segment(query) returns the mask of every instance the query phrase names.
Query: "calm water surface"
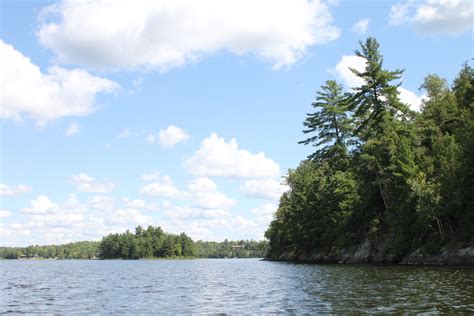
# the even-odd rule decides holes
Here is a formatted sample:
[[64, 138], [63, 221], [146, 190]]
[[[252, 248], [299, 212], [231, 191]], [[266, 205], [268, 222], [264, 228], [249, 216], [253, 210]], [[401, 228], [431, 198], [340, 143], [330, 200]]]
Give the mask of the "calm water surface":
[[276, 312], [297, 314], [323, 312], [343, 313], [355, 312], [387, 314], [405, 312], [446, 313], [463, 312], [469, 314], [474, 313], [474, 268], [414, 267], [391, 267], [336, 265], [300, 265], [285, 263], [260, 261], [256, 259], [200, 259], [192, 260], [89, 261], [85, 260], [41, 261], [0, 260], [0, 312], [5, 313], [35, 312], [40, 313], [162, 313], [170, 314], [183, 313], [271, 313]]

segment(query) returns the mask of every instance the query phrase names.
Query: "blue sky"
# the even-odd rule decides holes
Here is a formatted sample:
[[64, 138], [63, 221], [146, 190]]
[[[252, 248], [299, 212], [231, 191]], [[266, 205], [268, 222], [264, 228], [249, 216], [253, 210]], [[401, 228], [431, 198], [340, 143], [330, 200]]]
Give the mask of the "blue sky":
[[472, 58], [473, 5], [467, 1], [383, 1], [231, 0], [124, 1], [55, 1], [3, 0], [0, 4], [0, 80], [2, 84], [1, 104], [0, 245], [18, 245], [60, 243], [78, 240], [97, 240], [105, 234], [132, 229], [138, 225], [161, 225], [166, 231], [177, 233], [184, 231], [196, 239], [212, 240], [235, 239], [261, 239], [277, 205], [279, 195], [286, 190], [280, 179], [311, 152], [311, 148], [296, 143], [303, 138], [302, 123], [318, 88], [328, 79], [337, 79], [348, 89], [358, 84], [347, 67], [363, 67], [364, 61], [353, 56], [359, 41], [373, 35], [380, 43], [387, 69], [405, 68], [399, 97], [417, 111], [422, 104], [423, 92], [418, 89], [427, 74], [435, 73], [452, 82], [462, 63]]

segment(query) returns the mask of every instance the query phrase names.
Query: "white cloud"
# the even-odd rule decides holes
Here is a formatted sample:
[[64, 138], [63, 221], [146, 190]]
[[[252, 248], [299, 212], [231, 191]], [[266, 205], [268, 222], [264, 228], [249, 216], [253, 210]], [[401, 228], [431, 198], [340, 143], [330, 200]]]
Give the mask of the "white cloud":
[[433, 0], [417, 1], [409, 0], [395, 5], [391, 8], [390, 17], [390, 24], [395, 25], [399, 25], [407, 23], [411, 23], [418, 32], [425, 34], [449, 34], [454, 35], [462, 33], [466, 31], [472, 30], [474, 18], [474, 6], [471, 1], [459, 0]]
[[184, 165], [187, 170], [194, 175], [199, 176], [220, 176], [238, 179], [246, 179], [268, 177], [276, 177], [280, 174], [279, 164], [266, 157], [264, 153], [253, 154], [245, 150], [239, 149], [236, 139], [231, 139], [228, 144], [224, 138], [220, 138], [215, 132], [211, 136], [203, 140], [199, 149], [192, 157], [188, 157], [184, 159]]
[[126, 208], [128, 209], [118, 209], [113, 212], [110, 217], [105, 220], [110, 223], [115, 224], [130, 225], [132, 222], [134, 226], [140, 225], [145, 226], [149, 225], [154, 221], [150, 216], [146, 216], [142, 214], [136, 209], [132, 209]]
[[80, 128], [78, 124], [73, 122], [71, 123], [70, 123], [65, 132], [65, 135], [68, 136], [72, 136], [78, 134], [80, 132]]
[[273, 179], [260, 179], [256, 180], [249, 180], [244, 183], [239, 189], [247, 196], [261, 199], [274, 200], [278, 200], [283, 193], [289, 189], [289, 187], [280, 183], [280, 182]]
[[11, 211], [5, 210], [0, 210], [0, 218], [4, 218], [9, 217], [12, 215]]
[[160, 145], [164, 147], [173, 147], [177, 144], [184, 141], [188, 140], [190, 137], [190, 135], [180, 128], [172, 125], [171, 125], [166, 129], [161, 129], [158, 135], [159, 139]]
[[413, 92], [402, 87], [398, 87], [397, 91], [398, 90], [400, 101], [406, 104], [410, 107], [411, 110], [419, 112], [420, 110], [423, 99], [425, 99], [428, 97], [425, 95], [419, 96], [417, 95]]
[[[106, 234], [123, 232], [127, 229], [133, 230], [137, 225], [158, 225], [153, 217], [144, 215], [137, 209], [126, 207], [115, 208], [113, 199], [105, 196], [96, 196], [92, 199], [84, 203], [77, 200], [75, 194], [70, 194], [65, 201], [58, 203], [52, 202], [48, 197], [41, 195], [31, 201], [29, 206], [23, 209], [27, 220], [21, 223], [15, 222], [4, 226], [0, 220], [0, 238], [3, 244], [14, 246], [37, 244], [57, 244], [80, 240], [98, 240]], [[16, 219], [12, 217], [13, 222]]]
[[277, 210], [277, 206], [273, 204], [265, 204], [251, 210], [252, 214], [255, 216], [255, 222], [258, 223], [259, 227], [261, 228], [262, 234], [266, 230], [273, 219], [273, 216], [276, 210]]
[[137, 209], [144, 208], [146, 206], [146, 202], [144, 200], [138, 199], [135, 199], [131, 200], [125, 200], [127, 207]]
[[127, 208], [136, 209], [142, 209], [151, 210], [155, 211], [161, 209], [154, 203], [148, 203], [144, 200], [140, 199], [132, 199], [125, 197], [121, 199]]
[[[153, 172], [143, 174], [141, 177], [141, 180], [144, 181], [155, 181], [162, 180], [162, 179], [161, 175], [159, 171], [151, 171]], [[168, 181], [172, 181], [171, 180], [169, 177], [165, 176]]]
[[136, 132], [134, 132], [129, 129], [130, 128], [124, 128], [117, 136], [117, 138], [127, 138], [131, 136], [136, 136], [139, 134]]
[[175, 220], [194, 219], [209, 219], [220, 218], [224, 217], [228, 215], [228, 211], [220, 209], [200, 209], [185, 207], [186, 208], [180, 207], [176, 207], [165, 212], [165, 215]]
[[362, 34], [366, 34], [369, 24], [369, 18], [364, 18], [366, 19], [361, 19], [356, 22], [353, 26], [352, 28], [354, 32]]
[[207, 178], [199, 178], [192, 181], [188, 186], [188, 188], [190, 195], [189, 199], [190, 199], [193, 206], [198, 208], [205, 209], [226, 209], [232, 207], [237, 203], [235, 201], [229, 198], [224, 194], [217, 191], [217, 186], [211, 179]]
[[212, 54], [222, 51], [237, 55], [252, 54], [273, 64], [274, 69], [290, 65], [301, 59], [312, 45], [324, 43], [339, 38], [340, 30], [332, 25], [332, 17], [326, 4], [319, 0], [202, 0], [146, 1], [132, 2], [124, 0], [120, 1], [80, 1], [64, 0], [58, 4], [49, 6], [42, 12], [37, 34], [39, 41], [45, 46], [53, 50], [61, 61], [103, 69], [129, 69], [138, 67], [164, 70], [198, 60]]
[[93, 208], [101, 210], [111, 210], [113, 209], [115, 204], [115, 200], [113, 198], [105, 196], [100, 195], [96, 195], [91, 199], [87, 202], [87, 206], [91, 208]]
[[49, 67], [47, 73], [43, 74], [38, 66], [34, 65], [30, 60], [12, 46], [0, 40], [0, 82], [2, 86], [0, 93], [0, 118], [11, 119], [21, 122], [26, 118], [35, 120], [37, 125], [43, 125], [48, 121], [68, 116], [81, 116], [89, 114], [96, 109], [95, 96], [101, 92], [112, 92], [118, 88], [117, 84], [109, 80], [93, 76], [84, 70], [76, 69], [71, 70], [59, 67]]
[[277, 208], [274, 204], [267, 203], [269, 204], [265, 204], [257, 208], [252, 209], [252, 213], [258, 217], [261, 217], [267, 220], [271, 220], [271, 219]]
[[76, 186], [78, 191], [93, 193], [104, 193], [112, 191], [116, 185], [112, 182], [106, 181], [100, 181], [84, 173], [80, 173], [71, 177], [72, 181]]
[[57, 210], [58, 206], [57, 204], [52, 202], [48, 197], [43, 195], [39, 195], [35, 200], [31, 200], [30, 203], [30, 207], [24, 208], [24, 212], [28, 214], [47, 214], [48, 212], [52, 212], [56, 210]]
[[20, 184], [15, 187], [0, 183], [0, 196], [18, 196], [26, 193], [31, 191], [31, 187], [27, 185], [21, 184]]
[[152, 131], [148, 131], [146, 137], [146, 141], [151, 144], [157, 142], [159, 142], [162, 147], [170, 148], [181, 142], [188, 140], [191, 136], [182, 129], [171, 124], [167, 129], [162, 129], [157, 133]]
[[358, 87], [364, 84], [363, 80], [352, 72], [350, 68], [352, 68], [360, 72], [364, 70], [366, 65], [366, 61], [364, 58], [354, 55], [343, 55], [340, 60], [337, 64], [334, 69], [329, 69], [329, 72], [338, 77], [343, 81], [344, 85], [348, 88], [353, 88]]
[[[351, 68], [361, 72], [365, 69], [366, 63], [365, 59], [355, 55], [344, 55], [335, 67], [334, 69], [330, 69], [329, 72], [340, 78], [344, 84], [348, 88], [353, 88], [358, 87], [364, 84], [364, 81], [359, 77], [354, 74], [350, 69]], [[407, 89], [402, 87], [398, 87], [397, 91], [398, 90], [400, 101], [408, 105], [411, 109], [415, 111], [419, 111], [423, 98], [426, 98], [426, 96], [418, 96], [413, 92]]]
[[157, 197], [172, 198], [176, 198], [180, 196], [181, 194], [179, 190], [172, 184], [166, 183], [154, 182], [146, 185], [139, 190], [140, 194]]

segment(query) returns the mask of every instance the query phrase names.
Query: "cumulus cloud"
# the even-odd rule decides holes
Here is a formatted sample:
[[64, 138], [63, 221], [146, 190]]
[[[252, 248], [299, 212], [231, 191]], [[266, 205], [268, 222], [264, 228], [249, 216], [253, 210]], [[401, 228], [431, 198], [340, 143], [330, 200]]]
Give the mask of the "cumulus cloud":
[[251, 239], [260, 240], [264, 238], [264, 233], [267, 226], [259, 223], [254, 219], [247, 218], [239, 215], [231, 219], [230, 226], [240, 231], [245, 234], [246, 238]]
[[413, 92], [402, 87], [398, 87], [399, 96], [400, 100], [401, 101], [406, 104], [413, 110], [419, 112], [421, 107], [421, 105], [424, 99], [427, 99], [427, 96], [425, 95], [418, 96]]
[[474, 18], [474, 7], [471, 1], [459, 0], [433, 0], [417, 1], [409, 0], [395, 5], [391, 8], [390, 17], [390, 24], [397, 25], [408, 23], [412, 24], [417, 31], [424, 34], [447, 34], [454, 35], [462, 33], [466, 31], [472, 30]]
[[96, 195], [87, 202], [87, 206], [91, 208], [93, 208], [101, 210], [109, 210], [113, 209], [115, 204], [115, 200], [112, 198], [107, 196], [97, 195]]
[[121, 206], [115, 205], [116, 200], [105, 196], [97, 196], [85, 202], [80, 202], [72, 193], [66, 200], [58, 203], [51, 201], [47, 196], [41, 195], [30, 201], [29, 205], [22, 210], [27, 220], [21, 223], [15, 222], [2, 226], [0, 221], [0, 238], [4, 244], [13, 246], [37, 244], [55, 244], [81, 240], [99, 240], [102, 236], [112, 233], [122, 232], [128, 229], [132, 230], [138, 225], [157, 225], [155, 218], [143, 214], [136, 208], [126, 207], [124, 200]]
[[158, 135], [159, 141], [161, 146], [166, 147], [173, 147], [177, 144], [184, 141], [188, 140], [190, 137], [190, 135], [180, 128], [173, 125], [171, 125], [166, 129], [161, 129]]
[[232, 139], [227, 143], [224, 138], [220, 138], [217, 134], [213, 133], [211, 136], [203, 140], [199, 149], [193, 156], [184, 159], [184, 167], [192, 174], [198, 176], [219, 176], [237, 179], [247, 179], [267, 177], [277, 177], [280, 172], [279, 164], [266, 157], [264, 153], [253, 154], [248, 151], [239, 148], [236, 139]]
[[217, 190], [217, 186], [211, 179], [202, 177], [195, 179], [188, 184], [188, 191], [180, 191], [173, 183], [169, 177], [158, 177], [159, 181], [157, 181], [147, 184], [140, 189], [140, 194], [156, 197], [160, 197], [172, 199], [179, 199], [188, 201], [191, 208], [206, 209], [227, 209], [235, 205], [235, 201], [229, 198], [224, 194]]
[[[351, 70], [351, 68], [361, 72], [365, 69], [366, 63], [365, 59], [355, 55], [344, 55], [337, 64], [334, 69], [329, 69], [329, 72], [338, 77], [342, 80], [343, 84], [348, 88], [352, 89], [360, 86], [364, 84], [364, 81], [359, 77], [354, 74]], [[419, 112], [422, 100], [427, 97], [425, 95], [419, 96], [413, 92], [407, 89], [402, 87], [398, 87], [397, 91], [398, 90], [400, 101], [408, 105], [411, 109]]]
[[358, 87], [364, 84], [364, 80], [359, 77], [352, 72], [351, 68], [359, 71], [363, 71], [366, 65], [366, 61], [364, 58], [354, 55], [343, 55], [340, 60], [333, 69], [329, 69], [329, 72], [338, 77], [343, 81], [344, 85], [348, 88], [353, 88]]
[[10, 45], [0, 40], [0, 82], [2, 86], [0, 93], [0, 118], [11, 119], [20, 122], [25, 119], [32, 119], [39, 125], [43, 125], [49, 121], [68, 116], [84, 116], [96, 110], [95, 98], [98, 93], [105, 92], [112, 92], [118, 88], [117, 84], [104, 78], [96, 77], [81, 69], [67, 69], [55, 66], [48, 69], [46, 74], [42, 73], [39, 67], [34, 64], [25, 56]]
[[172, 219], [176, 220], [193, 219], [207, 219], [220, 218], [226, 216], [228, 213], [228, 211], [220, 209], [201, 209], [185, 207], [176, 207], [165, 212], [165, 215]]
[[9, 217], [12, 215], [11, 211], [5, 210], [0, 210], [0, 218], [4, 218]]
[[251, 210], [252, 212], [256, 217], [256, 221], [266, 226], [267, 228], [270, 223], [277, 208], [277, 206], [273, 204], [267, 203]]
[[204, 209], [226, 209], [232, 207], [237, 203], [235, 201], [229, 198], [224, 194], [217, 191], [217, 186], [211, 179], [207, 178], [199, 178], [193, 180], [188, 186], [190, 196], [189, 198], [193, 206]]
[[133, 199], [126, 197], [122, 197], [121, 200], [127, 208], [136, 209], [143, 209], [148, 210], [155, 211], [160, 209], [158, 205], [154, 203], [147, 203], [145, 200], [141, 199]]
[[340, 30], [332, 24], [332, 17], [326, 4], [319, 0], [207, 0], [141, 1], [137, 2], [104, 0], [98, 1], [79, 1], [65, 0], [53, 5], [49, 6], [42, 12], [37, 36], [41, 43], [55, 52], [61, 61], [103, 69], [129, 69], [133, 68], [158, 69], [163, 70], [184, 65], [221, 51], [227, 52], [237, 55], [251, 54], [271, 63], [275, 69], [290, 65], [301, 59], [312, 45], [324, 43], [339, 38]]
[[65, 132], [65, 135], [68, 136], [72, 136], [77, 134], [81, 131], [80, 130], [79, 124], [73, 122], [69, 124]]
[[190, 135], [188, 134], [182, 129], [171, 124], [167, 129], [162, 129], [157, 133], [152, 131], [148, 131], [146, 137], [147, 142], [151, 144], [157, 142], [163, 147], [170, 148], [181, 142], [183, 142], [189, 139]]
[[289, 187], [280, 183], [280, 182], [273, 179], [258, 179], [254, 180], [249, 180], [244, 183], [239, 189], [247, 196], [261, 199], [274, 200], [278, 200], [283, 193], [289, 189]]
[[169, 182], [153, 182], [146, 185], [139, 190], [140, 194], [157, 197], [172, 198], [178, 198], [181, 194], [181, 193], [176, 186]]
[[30, 201], [30, 207], [28, 207], [24, 208], [24, 212], [28, 214], [46, 214], [53, 211], [57, 210], [58, 206], [57, 204], [52, 202], [47, 196], [43, 195], [39, 195], [36, 199]]
[[132, 222], [136, 225], [146, 226], [153, 222], [150, 216], [143, 215], [139, 210], [127, 208], [128, 209], [117, 209], [111, 214], [112, 216], [106, 218], [106, 222], [107, 221], [112, 224], [118, 224], [127, 225]]
[[162, 180], [167, 182], [171, 182], [171, 178], [168, 176], [164, 176], [162, 177], [159, 171], [151, 171], [153, 172], [146, 173], [144, 174], [140, 177], [142, 181], [155, 181]]
[[21, 184], [20, 184], [16, 186], [11, 186], [4, 184], [0, 183], [0, 196], [9, 197], [15, 196], [19, 196], [26, 193], [31, 191], [31, 187], [27, 185]]
[[353, 25], [352, 30], [357, 33], [364, 34], [366, 34], [368, 29], [369, 23], [369, 18], [365, 18], [359, 20]]
[[93, 193], [104, 193], [112, 191], [116, 185], [112, 182], [108, 181], [100, 181], [84, 173], [80, 173], [71, 177], [72, 182], [76, 185], [78, 191]]

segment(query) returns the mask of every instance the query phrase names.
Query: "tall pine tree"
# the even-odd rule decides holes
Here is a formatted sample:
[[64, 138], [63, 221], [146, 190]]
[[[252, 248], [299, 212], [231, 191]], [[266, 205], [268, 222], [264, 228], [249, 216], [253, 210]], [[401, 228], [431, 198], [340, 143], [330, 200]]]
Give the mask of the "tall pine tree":
[[303, 132], [312, 136], [298, 143], [307, 145], [311, 144], [318, 149], [307, 158], [315, 161], [330, 160], [339, 160], [347, 156], [347, 148], [349, 143], [351, 132], [350, 120], [347, 115], [347, 107], [345, 103], [345, 96], [343, 92], [342, 86], [335, 81], [329, 80], [321, 87], [321, 91], [317, 93], [316, 101], [312, 105], [317, 111], [307, 114], [307, 117], [303, 124], [307, 128]]

